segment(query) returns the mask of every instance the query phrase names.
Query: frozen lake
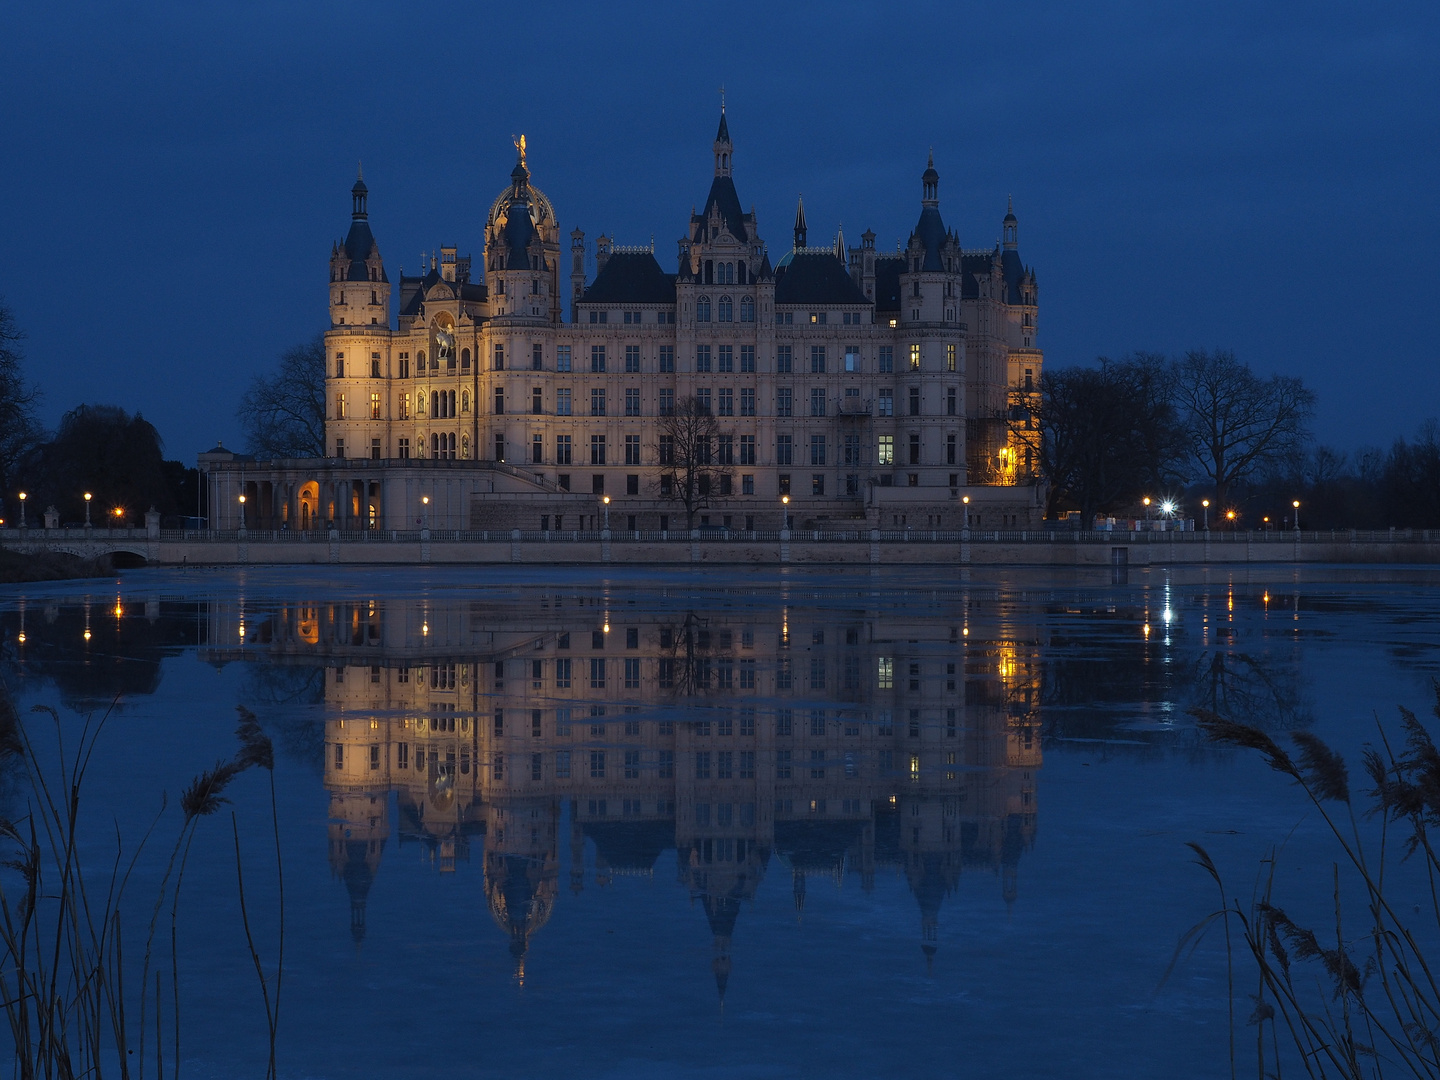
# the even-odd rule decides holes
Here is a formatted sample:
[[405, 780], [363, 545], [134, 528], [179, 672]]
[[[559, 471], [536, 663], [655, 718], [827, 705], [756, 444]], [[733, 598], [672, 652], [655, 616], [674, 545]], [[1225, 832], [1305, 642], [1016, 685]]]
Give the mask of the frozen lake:
[[[48, 583], [0, 590], [5, 678], [36, 738], [50, 738], [31, 704], [56, 705], [68, 728], [118, 697], [86, 782], [87, 859], [98, 875], [112, 858], [115, 825], [131, 846], [170, 799], [130, 888], [131, 927], [145, 922], [178, 821], [177, 796], [195, 774], [235, 752], [236, 705], [252, 710], [273, 739], [287, 934], [279, 1054], [282, 1077], [581, 1076], [1228, 1076], [1224, 951], [1214, 937], [1158, 988], [1178, 937], [1216, 903], [1184, 842], [1201, 842], [1247, 898], [1261, 856], [1286, 837], [1280, 880], [1302, 891], [1330, 856], [1297, 794], [1253, 757], [1205, 745], [1185, 711], [1198, 704], [1278, 732], [1306, 727], [1353, 756], [1399, 703], [1426, 715], [1440, 664], [1440, 569], [1248, 567], [1229, 569], [1090, 571], [788, 570], [466, 569], [138, 571], [111, 582]], [[178, 920], [185, 1077], [264, 1075], [265, 1016], [241, 925], [229, 811], [237, 813], [251, 923], [264, 962], [273, 967], [278, 920], [269, 784], [253, 769], [226, 791], [233, 803], [199, 824]], [[3, 817], [26, 812], [15, 770], [5, 776]]]

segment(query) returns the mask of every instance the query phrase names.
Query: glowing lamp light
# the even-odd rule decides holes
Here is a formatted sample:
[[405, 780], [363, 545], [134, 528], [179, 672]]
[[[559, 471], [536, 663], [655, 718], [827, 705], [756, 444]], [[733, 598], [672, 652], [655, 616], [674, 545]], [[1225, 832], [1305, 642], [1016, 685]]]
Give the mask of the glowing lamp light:
[[24, 632], [20, 632], [17, 637], [18, 643], [23, 645], [26, 641], [26, 636]]
[[789, 499], [789, 495], [783, 495], [781, 499], [783, 505], [788, 505]]
[[428, 495], [424, 496], [423, 495], [421, 500], [423, 505], [428, 505], [430, 499]]
[[85, 492], [83, 496], [85, 502], [90, 503], [93, 497], [91, 492]]
[[1161, 508], [1164, 513], [1169, 514], [1173, 514], [1176, 509], [1176, 505], [1173, 501], [1167, 500], [1166, 502], [1162, 503]]
[[602, 498], [602, 503], [608, 506], [610, 502], [610, 497], [607, 495]]
[[1226, 512], [1226, 516], [1227, 520], [1233, 521], [1236, 516], [1235, 510], [1230, 510]]
[[970, 496], [966, 495], [962, 497], [962, 503], [967, 505], [970, 501]]
[[1292, 508], [1298, 509], [1300, 505], [1300, 501], [1295, 499], [1292, 503]]
[[1151, 500], [1148, 496], [1142, 499], [1143, 506], [1149, 507], [1151, 504]]
[[83, 634], [83, 639], [87, 642], [91, 640], [92, 635], [90, 629], [86, 628]]
[[1202, 499], [1202, 507], [1208, 508], [1211, 502], [1207, 499]]
[[238, 501], [243, 505], [247, 500], [246, 494], [242, 494], [238, 496]]

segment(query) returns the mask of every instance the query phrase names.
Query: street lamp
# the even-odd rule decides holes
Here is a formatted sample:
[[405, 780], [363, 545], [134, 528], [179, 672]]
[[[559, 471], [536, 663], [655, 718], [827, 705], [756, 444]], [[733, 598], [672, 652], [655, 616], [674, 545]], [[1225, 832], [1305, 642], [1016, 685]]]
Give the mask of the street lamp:
[[85, 524], [87, 528], [91, 528], [91, 519], [90, 514], [91, 508], [92, 492], [85, 492], [83, 496], [85, 504]]
[[113, 513], [116, 520], [118, 526], [124, 517], [124, 509], [118, 506], [113, 509]]
[[27, 497], [27, 493], [21, 490], [18, 495], [21, 505], [21, 528], [26, 528], [25, 505]]
[[609, 517], [609, 511], [610, 497], [606, 495], [601, 499], [604, 507], [604, 529], [608, 532], [610, 528]]
[[1208, 508], [1211, 502], [1207, 499], [1202, 499], [1202, 505], [1204, 516], [1204, 528], [1207, 532], [1209, 528], [1208, 523]]
[[1233, 530], [1236, 517], [1236, 513], [1233, 509], [1226, 512], [1226, 518]]
[[1145, 515], [1147, 522], [1150, 518], [1150, 513], [1151, 501], [1150, 497], [1146, 496], [1141, 500], [1145, 508]]
[[788, 504], [790, 500], [790, 496], [787, 494], [781, 496], [782, 505], [785, 509], [783, 516], [783, 528], [788, 530], [791, 526], [790, 517], [788, 513]]
[[240, 517], [239, 526], [242, 530], [246, 527], [245, 516], [245, 511], [246, 495], [242, 493], [238, 496], [238, 500], [240, 509]]
[[1300, 528], [1298, 516], [1298, 512], [1301, 504], [1299, 500], [1292, 501], [1292, 506], [1295, 512], [1294, 519], [1294, 528], [1298, 531]]

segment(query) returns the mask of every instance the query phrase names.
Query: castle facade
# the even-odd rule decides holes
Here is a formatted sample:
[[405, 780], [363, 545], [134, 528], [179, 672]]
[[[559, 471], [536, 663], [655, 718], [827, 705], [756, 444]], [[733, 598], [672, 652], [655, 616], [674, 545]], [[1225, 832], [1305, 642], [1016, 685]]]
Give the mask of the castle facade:
[[[663, 267], [653, 246], [624, 248], [602, 233], [593, 244], [595, 275], [587, 276], [587, 241], [579, 228], [564, 236], [554, 206], [532, 179], [523, 139], [509, 185], [493, 200], [485, 224], [481, 271], [448, 245], [415, 276], [399, 276], [398, 298], [370, 223], [367, 186], [356, 180], [349, 233], [330, 252], [325, 461], [250, 463], [221, 451], [203, 456], [213, 527], [381, 529], [627, 529], [836, 527], [1023, 527], [1041, 516], [1031, 448], [1010, 415], [1041, 374], [1036, 275], [1021, 262], [1014, 211], [1003, 218], [1001, 244], [967, 250], [942, 219], [934, 156], [921, 176], [921, 211], [908, 240], [887, 253], [866, 230], [858, 246], [809, 247], [803, 204], [798, 208], [789, 251], [774, 262], [753, 208], [744, 210], [734, 180], [734, 146], [723, 110], [713, 149], [713, 178], [701, 211], [689, 215], [672, 273]], [[708, 418], [700, 425], [676, 422], [695, 413]]]

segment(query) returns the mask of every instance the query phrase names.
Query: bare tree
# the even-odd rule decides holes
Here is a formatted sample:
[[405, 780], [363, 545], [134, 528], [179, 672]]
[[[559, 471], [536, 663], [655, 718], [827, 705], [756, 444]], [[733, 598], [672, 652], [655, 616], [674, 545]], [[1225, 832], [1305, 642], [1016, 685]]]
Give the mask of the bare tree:
[[1102, 358], [1096, 368], [1073, 368], [1043, 373], [1039, 383], [1039, 405], [1027, 414], [1034, 429], [1028, 429], [1028, 439], [1038, 434], [1039, 468], [1050, 484], [1047, 513], [1050, 517], [1065, 503], [1079, 509], [1086, 527], [1096, 514], [1134, 503], [1147, 491], [1156, 492], [1174, 477], [1174, 466], [1181, 448], [1163, 365], [1144, 355], [1117, 362]]
[[19, 343], [24, 337], [10, 308], [0, 301], [0, 492], [10, 492], [17, 479], [17, 469], [25, 455], [41, 441], [44, 433], [34, 413], [39, 399], [39, 391], [25, 381], [21, 367], [24, 358]]
[[695, 512], [709, 505], [710, 498], [727, 493], [731, 477], [728, 456], [722, 445], [723, 436], [716, 419], [693, 395], [678, 402], [673, 414], [663, 417], [659, 426], [658, 443], [654, 449], [661, 471], [655, 483], [659, 498], [675, 501], [683, 507], [688, 529], [693, 529]]
[[256, 376], [237, 409], [237, 416], [245, 434], [248, 451], [261, 459], [325, 457], [325, 347], [322, 335], [308, 342], [291, 348], [282, 355], [278, 369], [269, 376]]
[[1298, 378], [1276, 375], [1262, 380], [1229, 351], [1191, 351], [1175, 366], [1175, 396], [1189, 440], [1190, 455], [1213, 484], [1216, 504], [1223, 505], [1230, 488], [1263, 466], [1276, 462], [1305, 444], [1311, 435], [1308, 426], [1316, 398]]

